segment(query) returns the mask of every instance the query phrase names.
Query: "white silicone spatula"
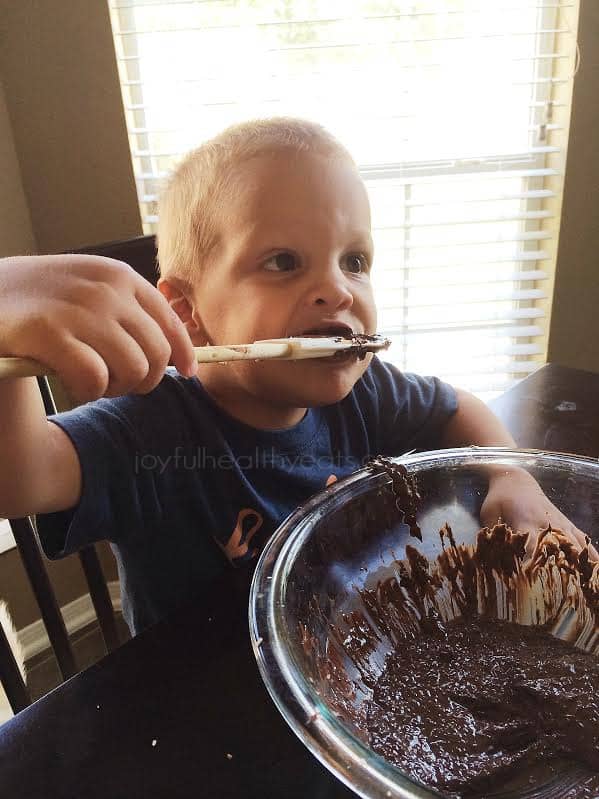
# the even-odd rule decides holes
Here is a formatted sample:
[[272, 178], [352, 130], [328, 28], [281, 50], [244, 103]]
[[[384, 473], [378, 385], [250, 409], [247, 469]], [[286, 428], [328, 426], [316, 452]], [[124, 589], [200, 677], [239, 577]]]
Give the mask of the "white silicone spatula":
[[[354, 352], [359, 355], [389, 348], [390, 340], [380, 335], [366, 335], [357, 334], [347, 339], [341, 336], [325, 337], [296, 337], [264, 340], [242, 345], [213, 345], [194, 348], [198, 363], [219, 363], [240, 360], [294, 360], [329, 357], [341, 353]], [[10, 378], [47, 375], [53, 373], [39, 361], [16, 357], [0, 357], [0, 378]]]

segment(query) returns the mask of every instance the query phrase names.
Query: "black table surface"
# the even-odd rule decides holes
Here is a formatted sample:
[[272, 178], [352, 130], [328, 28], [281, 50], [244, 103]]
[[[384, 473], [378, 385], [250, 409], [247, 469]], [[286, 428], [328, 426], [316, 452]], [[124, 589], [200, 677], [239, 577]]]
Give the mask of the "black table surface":
[[[0, 727], [0, 797], [22, 797], [127, 799], [161, 797], [192, 797], [250, 799], [306, 797], [317, 799], [356, 797], [315, 759], [290, 730], [274, 706], [260, 678], [250, 645], [247, 623], [247, 584], [232, 582], [230, 574], [198, 602], [134, 638], [90, 668], [66, 682]], [[523, 447], [565, 451], [599, 457], [599, 375], [548, 364], [491, 404]]]
[[592, 457], [599, 457], [599, 374], [548, 364], [509, 390], [490, 404], [495, 413], [499, 416], [515, 438], [519, 447], [566, 452]]

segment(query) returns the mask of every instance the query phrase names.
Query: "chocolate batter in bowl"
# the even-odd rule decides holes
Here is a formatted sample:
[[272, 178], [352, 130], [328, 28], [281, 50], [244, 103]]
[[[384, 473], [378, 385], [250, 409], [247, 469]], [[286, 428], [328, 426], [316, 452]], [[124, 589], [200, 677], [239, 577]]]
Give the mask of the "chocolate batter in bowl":
[[525, 537], [501, 524], [481, 531], [478, 514], [486, 492], [488, 467], [519, 467], [531, 472], [553, 503], [597, 544], [599, 540], [599, 462], [574, 456], [526, 451], [467, 449], [415, 455], [362, 471], [329, 488], [287, 519], [264, 551], [256, 570], [250, 601], [250, 627], [259, 668], [274, 701], [296, 734], [327, 767], [362, 797], [527, 797], [539, 799], [596, 799], [599, 795], [599, 567], [578, 554], [558, 531], [544, 530], [531, 557], [525, 553]]

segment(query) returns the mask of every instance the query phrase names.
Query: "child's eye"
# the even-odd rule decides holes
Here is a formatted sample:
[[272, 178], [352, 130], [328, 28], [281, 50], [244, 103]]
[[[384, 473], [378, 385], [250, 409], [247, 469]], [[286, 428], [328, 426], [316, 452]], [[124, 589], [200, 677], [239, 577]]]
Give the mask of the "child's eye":
[[360, 273], [369, 271], [369, 262], [367, 257], [361, 253], [351, 253], [344, 256], [342, 264], [342, 268], [343, 268], [352, 273]]
[[271, 256], [264, 264], [264, 268], [270, 271], [282, 272], [291, 271], [298, 267], [298, 257], [293, 253], [284, 251]]

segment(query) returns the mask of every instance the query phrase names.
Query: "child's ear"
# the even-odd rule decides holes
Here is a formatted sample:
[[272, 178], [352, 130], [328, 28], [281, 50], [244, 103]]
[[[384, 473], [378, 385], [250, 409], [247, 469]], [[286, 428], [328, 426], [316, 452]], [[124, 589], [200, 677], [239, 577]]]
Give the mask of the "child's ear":
[[181, 320], [187, 330], [194, 345], [199, 346], [206, 344], [208, 339], [206, 332], [197, 313], [194, 313], [193, 305], [184, 287], [179, 285], [178, 282], [167, 278], [160, 278], [157, 285], [158, 289]]

